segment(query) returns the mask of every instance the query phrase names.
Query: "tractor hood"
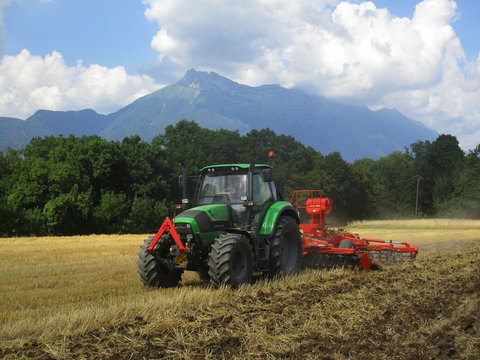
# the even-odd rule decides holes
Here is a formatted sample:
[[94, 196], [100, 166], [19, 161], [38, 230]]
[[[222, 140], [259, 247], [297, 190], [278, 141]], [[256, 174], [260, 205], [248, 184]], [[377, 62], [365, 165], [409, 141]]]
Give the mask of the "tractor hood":
[[202, 234], [205, 233], [221, 231], [232, 226], [230, 217], [229, 216], [229, 210], [226, 204], [212, 204], [208, 205], [205, 205], [192, 208], [181, 213], [176, 217], [175, 222], [178, 223], [187, 223], [191, 225], [193, 232]]

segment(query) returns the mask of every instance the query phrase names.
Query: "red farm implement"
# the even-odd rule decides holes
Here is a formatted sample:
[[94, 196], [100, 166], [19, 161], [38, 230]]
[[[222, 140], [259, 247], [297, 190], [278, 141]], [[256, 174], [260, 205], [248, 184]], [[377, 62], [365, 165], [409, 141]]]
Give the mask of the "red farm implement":
[[368, 238], [360, 238], [358, 234], [349, 232], [341, 228], [330, 228], [326, 221], [327, 217], [332, 210], [332, 202], [330, 198], [322, 197], [322, 190], [297, 190], [292, 193], [291, 203], [297, 209], [300, 219], [300, 229], [303, 246], [303, 261], [306, 266], [329, 267], [354, 267], [360, 265], [365, 269], [372, 269], [372, 262], [397, 262], [407, 260], [414, 260], [418, 252], [418, 247], [409, 245], [408, 243]]

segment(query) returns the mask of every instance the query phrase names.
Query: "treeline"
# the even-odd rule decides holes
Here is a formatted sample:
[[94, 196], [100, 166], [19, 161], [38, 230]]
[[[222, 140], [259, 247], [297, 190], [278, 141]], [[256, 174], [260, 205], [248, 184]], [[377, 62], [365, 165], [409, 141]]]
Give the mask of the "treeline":
[[420, 141], [401, 152], [395, 152], [378, 160], [362, 159], [351, 164], [345, 161], [338, 152], [324, 155], [288, 136], [278, 135], [269, 130], [254, 130], [244, 136], [235, 131], [206, 129], [185, 120], [165, 129], [165, 133], [155, 137], [149, 144], [137, 136], [126, 137], [123, 141], [108, 141], [97, 136], [81, 137], [56, 137], [34, 138], [23, 150], [10, 150], [0, 156], [0, 236], [39, 235], [61, 235], [103, 233], [143, 233], [156, 231], [166, 215], [172, 215], [174, 206], [182, 196], [177, 181], [183, 165], [194, 175], [202, 166], [220, 163], [268, 163], [267, 151], [274, 150], [276, 155], [272, 163], [278, 188], [288, 201], [293, 189], [322, 189], [334, 202], [333, 218], [340, 222], [353, 219], [413, 217], [416, 213], [420, 216], [447, 216], [480, 218], [480, 147], [466, 155], [459, 147], [457, 139], [450, 135], [440, 135], [434, 142]]

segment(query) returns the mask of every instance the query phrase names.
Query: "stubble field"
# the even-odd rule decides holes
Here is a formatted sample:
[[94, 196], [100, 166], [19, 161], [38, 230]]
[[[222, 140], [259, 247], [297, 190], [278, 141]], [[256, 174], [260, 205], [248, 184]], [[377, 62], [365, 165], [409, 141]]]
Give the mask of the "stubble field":
[[136, 254], [146, 235], [95, 235], [80, 237], [60, 237], [0, 239], [0, 358], [13, 359], [17, 358], [64, 359], [78, 358], [127, 359], [157, 358], [208, 359], [266, 359], [273, 358], [314, 359], [480, 359], [480, 221], [444, 220], [414, 220], [408, 221], [382, 221], [353, 223], [349, 228], [362, 236], [409, 242], [421, 248], [416, 262], [382, 267], [379, 271], [307, 269], [298, 275], [270, 280], [259, 278], [251, 285], [235, 290], [224, 288], [215, 290], [199, 279], [195, 273], [185, 273], [180, 287], [172, 289], [151, 289], [142, 286], [136, 273]]

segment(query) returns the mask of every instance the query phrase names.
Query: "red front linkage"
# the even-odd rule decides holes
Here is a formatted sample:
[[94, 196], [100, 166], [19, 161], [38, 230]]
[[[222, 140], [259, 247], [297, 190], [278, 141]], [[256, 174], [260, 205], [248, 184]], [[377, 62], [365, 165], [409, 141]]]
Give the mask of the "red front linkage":
[[145, 250], [149, 253], [153, 254], [154, 252], [154, 248], [157, 243], [163, 234], [168, 231], [170, 233], [178, 247], [182, 254], [183, 253], [189, 253], [189, 249], [185, 248], [181, 241], [179, 236], [175, 229], [173, 224], [169, 217], [167, 217], [157, 233], [149, 247]]

